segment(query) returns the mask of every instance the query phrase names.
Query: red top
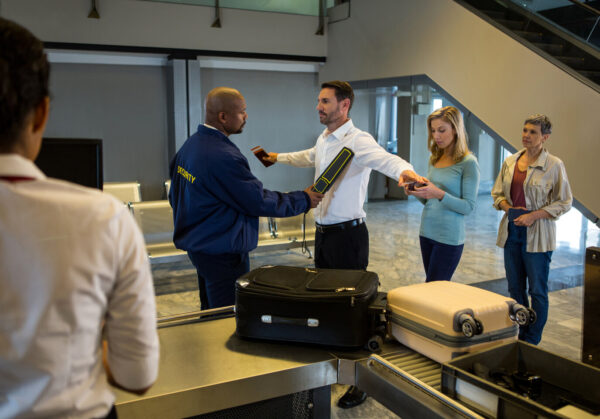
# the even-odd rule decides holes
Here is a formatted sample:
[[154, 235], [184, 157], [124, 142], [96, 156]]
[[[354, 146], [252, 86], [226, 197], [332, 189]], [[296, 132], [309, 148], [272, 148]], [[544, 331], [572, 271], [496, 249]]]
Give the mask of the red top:
[[513, 178], [511, 185], [511, 196], [513, 207], [519, 207], [526, 208], [526, 202], [524, 194], [524, 190], [523, 185], [527, 175], [527, 171], [520, 171], [518, 168], [518, 164], [516, 164], [515, 167]]

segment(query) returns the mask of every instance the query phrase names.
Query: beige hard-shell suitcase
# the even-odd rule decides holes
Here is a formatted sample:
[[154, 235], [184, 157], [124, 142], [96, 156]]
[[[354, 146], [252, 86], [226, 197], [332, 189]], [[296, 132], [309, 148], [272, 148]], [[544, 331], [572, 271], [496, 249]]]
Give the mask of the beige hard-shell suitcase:
[[388, 310], [391, 326], [391, 333], [398, 341], [432, 359], [439, 362], [446, 362], [458, 356], [492, 346], [513, 341], [517, 339], [519, 325], [525, 325], [535, 321], [535, 313], [530, 309], [524, 307], [511, 298], [471, 286], [448, 281], [435, 281], [396, 288], [388, 292]]

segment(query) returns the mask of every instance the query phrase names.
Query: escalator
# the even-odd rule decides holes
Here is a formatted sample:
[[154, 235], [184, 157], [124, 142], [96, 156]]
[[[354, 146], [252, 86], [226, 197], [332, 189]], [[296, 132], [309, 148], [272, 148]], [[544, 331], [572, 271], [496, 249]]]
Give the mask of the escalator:
[[600, 16], [598, 12], [600, 9], [600, 0], [586, 1], [583, 5], [574, 3], [570, 3], [566, 5], [537, 11], [538, 13], [567, 30], [573, 34], [600, 48]]
[[584, 3], [574, 0], [551, 2], [555, 7], [542, 9], [534, 9], [530, 3], [526, 1], [494, 0], [459, 0], [458, 2], [475, 13], [494, 22], [523, 44], [550, 61], [565, 69], [600, 92], [600, 11], [594, 7], [599, 5], [600, 1], [595, 1]]

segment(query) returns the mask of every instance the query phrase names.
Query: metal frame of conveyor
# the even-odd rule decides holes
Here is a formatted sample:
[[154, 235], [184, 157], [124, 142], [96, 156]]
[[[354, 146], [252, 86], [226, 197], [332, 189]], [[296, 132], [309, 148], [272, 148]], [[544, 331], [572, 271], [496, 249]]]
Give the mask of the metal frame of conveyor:
[[[441, 375], [440, 365], [412, 351], [404, 352], [407, 358], [411, 358], [405, 368], [400, 368], [382, 356], [372, 355], [366, 360], [356, 363], [356, 385], [365, 392], [402, 418], [469, 418], [473, 419], [482, 417], [439, 391], [414, 375], [407, 372], [406, 368], [413, 366], [423, 374], [427, 374], [431, 372], [436, 372]], [[418, 366], [424, 362], [430, 361], [432, 365]]]
[[191, 417], [211, 413], [211, 418], [235, 412], [247, 418], [255, 405], [279, 410], [278, 403], [286, 396], [292, 396], [288, 400], [298, 400], [299, 394], [314, 418], [330, 418], [331, 384], [355, 384], [397, 414], [404, 418], [479, 418], [479, 416], [440, 392], [441, 365], [394, 341], [384, 343], [380, 357], [363, 350], [338, 352], [316, 346], [240, 339], [236, 336], [233, 306], [184, 314], [160, 319], [158, 328], [161, 351], [159, 379], [146, 395], [138, 396], [115, 389], [117, 413], [121, 419], [146, 418], [172, 418]]
[[600, 305], [600, 247], [587, 247], [586, 252], [585, 277], [584, 284], [583, 320], [582, 341], [582, 362], [600, 368], [600, 311], [598, 308]]

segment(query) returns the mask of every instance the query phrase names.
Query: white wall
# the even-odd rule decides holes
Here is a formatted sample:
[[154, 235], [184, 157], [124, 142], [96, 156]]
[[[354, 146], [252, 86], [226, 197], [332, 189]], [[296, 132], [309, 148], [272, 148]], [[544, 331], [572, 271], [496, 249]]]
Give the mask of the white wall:
[[50, 91], [51, 96], [50, 115], [45, 133], [45, 137], [92, 138], [103, 140], [103, 157], [104, 181], [139, 181], [142, 186], [142, 196], [144, 200], [162, 199], [163, 183], [168, 177], [168, 136], [166, 68], [156, 66], [95, 65], [81, 64], [51, 64]]
[[102, 0], [97, 2], [100, 19], [86, 18], [91, 9], [91, 1], [84, 0], [0, 0], [0, 12], [3, 17], [14, 20], [28, 28], [43, 41], [173, 48], [218, 50], [244, 52], [321, 56], [326, 56], [326, 36], [315, 36], [318, 25], [318, 17], [276, 13], [256, 12], [232, 9], [221, 9], [221, 28], [210, 28], [214, 18], [214, 8], [189, 5], [133, 0]]
[[391, 77], [426, 74], [516, 148], [521, 148], [520, 135], [524, 118], [533, 113], [546, 113], [554, 123], [553, 133], [547, 144], [550, 151], [564, 160], [576, 199], [596, 215], [600, 215], [600, 195], [595, 179], [598, 172], [597, 160], [600, 155], [600, 130], [596, 127], [600, 106], [600, 95], [494, 27], [451, 0], [352, 0], [352, 18], [329, 25], [328, 44], [328, 59], [320, 74], [320, 80], [341, 79], [355, 81]]

